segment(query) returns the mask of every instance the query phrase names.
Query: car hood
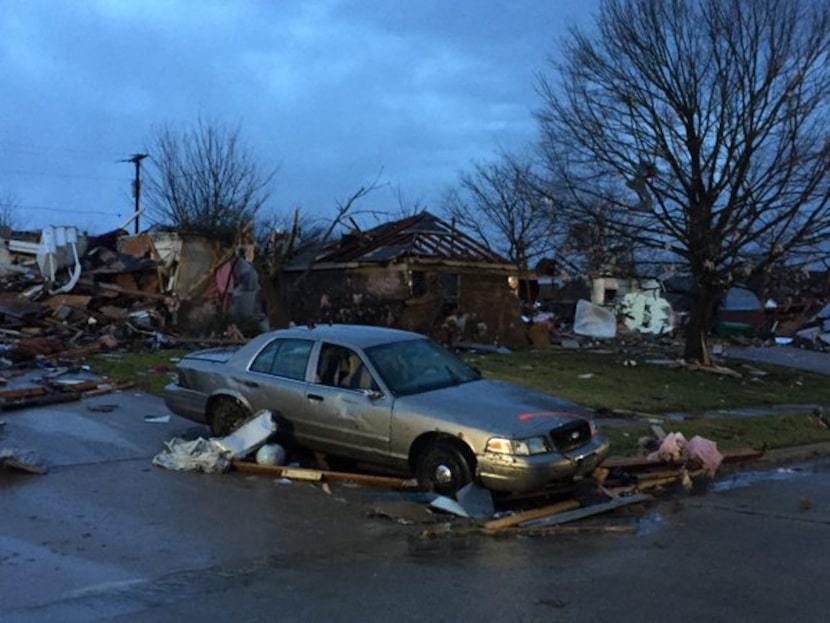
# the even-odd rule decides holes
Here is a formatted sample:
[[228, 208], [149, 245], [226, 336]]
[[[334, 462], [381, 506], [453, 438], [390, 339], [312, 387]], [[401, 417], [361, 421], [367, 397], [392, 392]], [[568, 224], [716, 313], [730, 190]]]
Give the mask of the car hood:
[[591, 411], [574, 403], [556, 396], [511, 383], [482, 379], [458, 385], [399, 398], [395, 401], [395, 411], [422, 415], [509, 436], [524, 436], [544, 432], [570, 421], [575, 417], [592, 418]]

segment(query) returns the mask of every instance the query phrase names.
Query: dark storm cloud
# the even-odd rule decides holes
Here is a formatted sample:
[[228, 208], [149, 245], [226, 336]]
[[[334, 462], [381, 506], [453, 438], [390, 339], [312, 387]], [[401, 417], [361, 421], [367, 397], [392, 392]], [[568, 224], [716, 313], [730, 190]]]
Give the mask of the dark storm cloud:
[[191, 125], [199, 118], [237, 125], [264, 168], [278, 168], [270, 210], [283, 213], [298, 205], [311, 212], [330, 213], [333, 205], [380, 174], [387, 186], [366, 198], [370, 208], [395, 212], [399, 196], [435, 207], [442, 191], [471, 160], [491, 157], [498, 149], [517, 149], [533, 140], [534, 75], [543, 69], [566, 22], [587, 19], [594, 2], [432, 2], [332, 1], [328, 2], [82, 1], [8, 0], [0, 5], [0, 63], [5, 87], [0, 106], [0, 195], [10, 191], [38, 223], [72, 222], [95, 229], [115, 228], [130, 211], [130, 165], [116, 161], [144, 148], [153, 128], [162, 124]]

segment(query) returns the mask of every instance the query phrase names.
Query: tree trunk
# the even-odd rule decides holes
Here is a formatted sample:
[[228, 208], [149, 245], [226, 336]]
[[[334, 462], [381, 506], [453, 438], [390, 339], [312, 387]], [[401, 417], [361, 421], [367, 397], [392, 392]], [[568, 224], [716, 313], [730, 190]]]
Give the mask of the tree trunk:
[[691, 312], [686, 330], [686, 337], [684, 357], [688, 361], [695, 361], [706, 366], [711, 365], [708, 348], [708, 337], [715, 309], [715, 304], [718, 292], [710, 285], [706, 284], [699, 286]]

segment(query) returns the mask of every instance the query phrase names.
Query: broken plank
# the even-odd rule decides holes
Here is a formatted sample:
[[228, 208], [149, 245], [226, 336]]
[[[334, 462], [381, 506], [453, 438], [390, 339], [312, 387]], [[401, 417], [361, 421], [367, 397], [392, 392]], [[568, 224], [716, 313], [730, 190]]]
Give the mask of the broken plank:
[[323, 478], [323, 474], [321, 471], [295, 468], [288, 468], [281, 471], [281, 476], [285, 478], [309, 481], [321, 481]]
[[481, 536], [502, 536], [506, 534], [526, 536], [545, 536], [555, 534], [582, 534], [623, 533], [630, 534], [637, 532], [637, 527], [633, 525], [622, 525], [616, 524], [579, 526], [581, 525], [559, 525], [530, 528], [513, 527], [509, 531], [493, 530], [480, 526], [457, 528], [448, 523], [440, 526], [426, 528], [419, 533], [419, 537], [424, 538]]
[[0, 458], [0, 466], [39, 475], [42, 475], [48, 473], [46, 469], [32, 462], [23, 461], [15, 457], [8, 457], [4, 458]]
[[53, 380], [51, 384], [54, 387], [62, 391], [79, 392], [83, 392], [100, 388], [103, 385], [111, 384], [113, 382], [109, 379], [105, 378], [100, 380], [84, 381], [73, 381], [65, 379], [63, 380]]
[[85, 398], [98, 396], [117, 391], [129, 389], [135, 386], [135, 383], [131, 381], [125, 381], [121, 382], [117, 382], [109, 385], [99, 386], [98, 388], [83, 392], [82, 395]]
[[50, 391], [44, 387], [29, 387], [27, 388], [9, 389], [0, 391], [0, 399], [7, 400], [13, 400], [35, 396], [41, 396], [46, 394]]
[[529, 510], [486, 522], [483, 527], [489, 530], [493, 530], [502, 529], [514, 526], [526, 521], [575, 509], [581, 506], [576, 499], [570, 499], [543, 507]]
[[322, 470], [281, 466], [262, 465], [248, 461], [233, 460], [232, 465], [237, 470], [255, 473], [265, 473], [284, 476], [285, 472], [306, 473], [310, 474], [315, 473], [327, 480], [348, 481], [360, 484], [390, 488], [405, 489], [418, 488], [411, 479], [403, 479], [391, 477]]
[[43, 406], [80, 400], [81, 395], [76, 393], [56, 393], [39, 396], [35, 396], [28, 398], [22, 398], [8, 402], [0, 403], [0, 411], [6, 411], [26, 408], [30, 407]]
[[644, 502], [652, 499], [651, 496], [639, 493], [630, 496], [617, 498], [605, 502], [584, 507], [570, 511], [568, 511], [545, 517], [522, 522], [518, 525], [523, 528], [535, 528], [559, 525], [596, 515], [605, 513], [622, 507]]

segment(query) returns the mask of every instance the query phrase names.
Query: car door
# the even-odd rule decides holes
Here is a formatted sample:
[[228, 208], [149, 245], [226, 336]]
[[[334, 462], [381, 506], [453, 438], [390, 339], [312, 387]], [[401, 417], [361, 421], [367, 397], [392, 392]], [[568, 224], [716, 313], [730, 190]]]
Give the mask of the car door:
[[322, 342], [319, 347], [313, 377], [306, 389], [308, 417], [305, 421], [309, 438], [306, 445], [339, 455], [367, 461], [375, 461], [387, 456], [389, 451], [392, 397], [381, 392], [373, 371], [359, 351], [341, 345]]
[[234, 375], [233, 381], [237, 384], [237, 388], [248, 400], [254, 413], [263, 408], [279, 414], [293, 423], [302, 413], [306, 403], [306, 375], [310, 357], [314, 344], [313, 340], [293, 338], [276, 338], [268, 343], [255, 355], [245, 371]]

